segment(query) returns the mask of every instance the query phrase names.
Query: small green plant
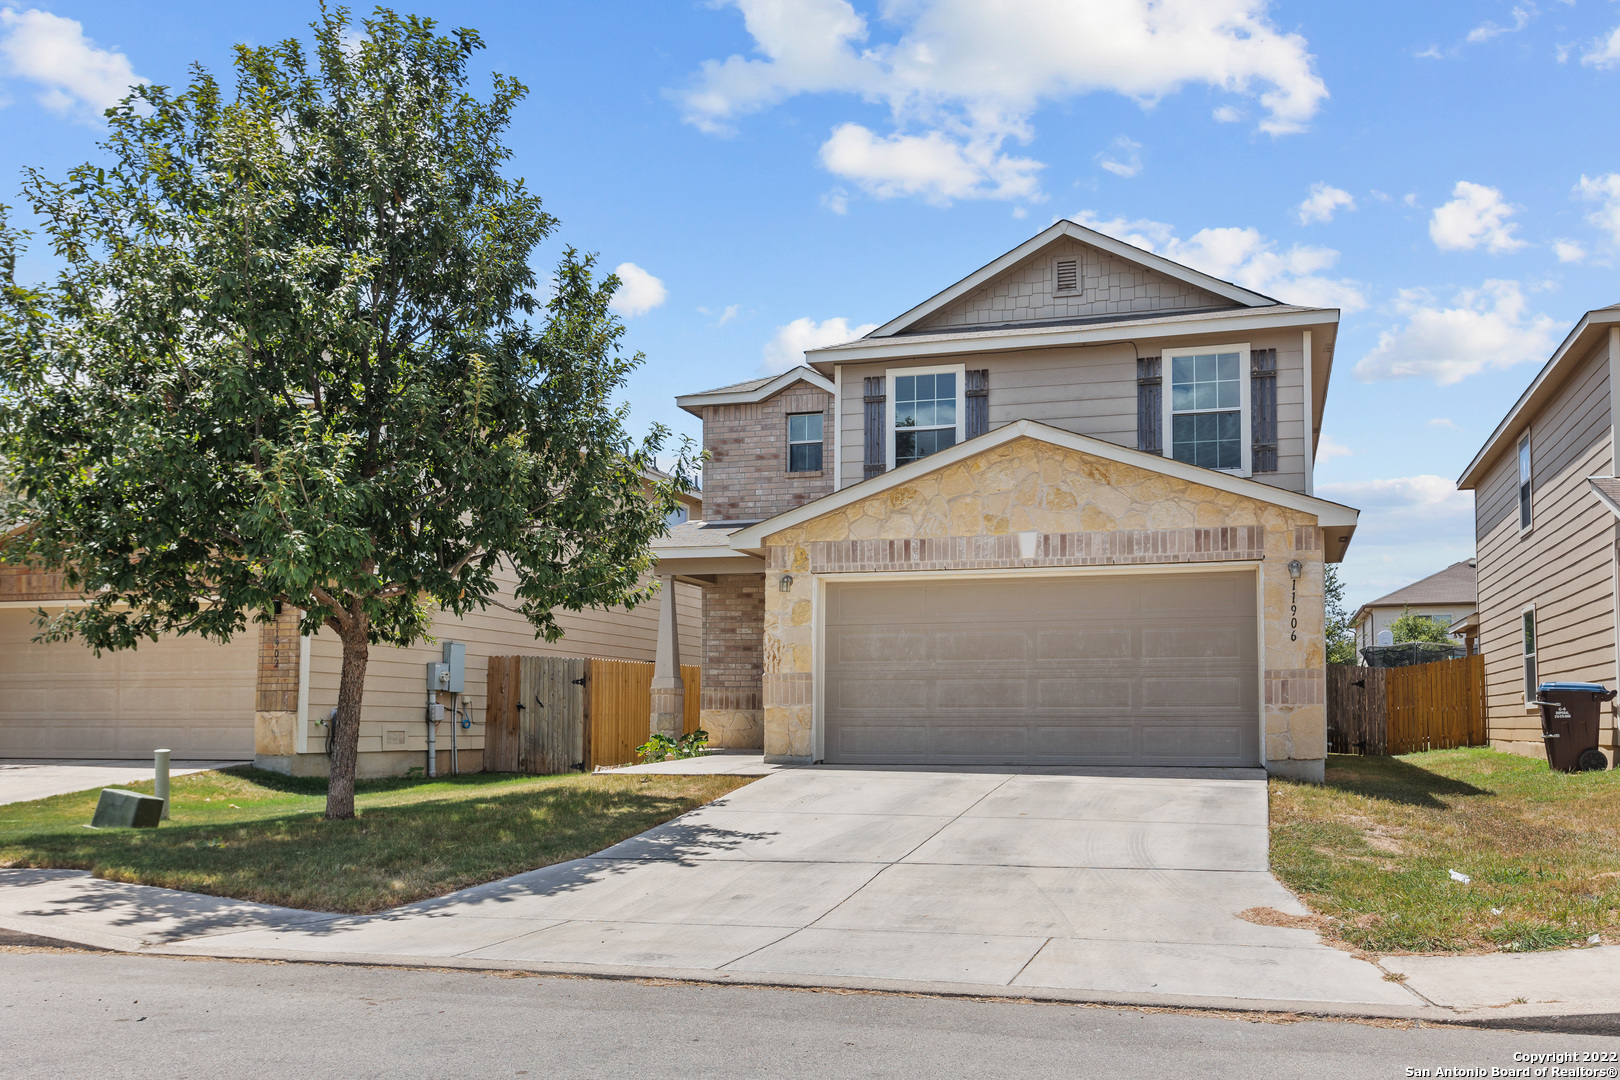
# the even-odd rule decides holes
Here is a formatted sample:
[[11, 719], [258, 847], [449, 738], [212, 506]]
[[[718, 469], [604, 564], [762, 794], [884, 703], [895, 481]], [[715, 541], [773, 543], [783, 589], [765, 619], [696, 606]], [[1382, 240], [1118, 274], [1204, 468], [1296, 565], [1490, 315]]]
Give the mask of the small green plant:
[[425, 766], [414, 766], [407, 769], [404, 777], [408, 780], [412, 780], [425, 779]]
[[651, 735], [648, 741], [638, 746], [635, 751], [643, 763], [658, 762], [670, 759], [681, 759], [701, 756], [707, 749], [708, 734], [700, 729], [675, 739], [661, 733]]

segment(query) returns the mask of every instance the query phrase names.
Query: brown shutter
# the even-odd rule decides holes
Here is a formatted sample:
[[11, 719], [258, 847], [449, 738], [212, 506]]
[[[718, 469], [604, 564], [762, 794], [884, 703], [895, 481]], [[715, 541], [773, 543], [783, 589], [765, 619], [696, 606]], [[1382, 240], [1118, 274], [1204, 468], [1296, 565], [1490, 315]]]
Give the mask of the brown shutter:
[[1275, 349], [1259, 349], [1251, 351], [1251, 426], [1252, 430], [1251, 471], [1257, 473], [1278, 471], [1278, 448], [1276, 399], [1277, 365]]
[[864, 378], [864, 478], [871, 478], [884, 472], [886, 467], [886, 455], [884, 426], [885, 416], [885, 379], [881, 376]]
[[988, 432], [988, 369], [965, 371], [965, 439], [971, 439]]
[[1162, 423], [1162, 393], [1161, 358], [1156, 356], [1137, 359], [1138, 389], [1138, 450], [1163, 455]]

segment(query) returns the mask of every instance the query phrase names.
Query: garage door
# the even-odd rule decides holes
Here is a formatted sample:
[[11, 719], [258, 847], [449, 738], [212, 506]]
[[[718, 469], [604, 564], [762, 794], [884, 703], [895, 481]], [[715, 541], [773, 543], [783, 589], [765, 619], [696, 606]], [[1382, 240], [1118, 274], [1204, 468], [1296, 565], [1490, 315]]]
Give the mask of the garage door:
[[1258, 658], [1255, 577], [1243, 572], [828, 585], [827, 595], [825, 686], [825, 757], [829, 762], [1248, 766], [1259, 764]]
[[79, 643], [35, 644], [30, 639], [36, 631], [29, 610], [0, 609], [0, 757], [149, 758], [154, 748], [171, 747], [177, 759], [252, 758], [258, 628], [254, 626], [223, 647], [194, 637], [169, 637], [141, 644], [137, 650], [96, 655]]

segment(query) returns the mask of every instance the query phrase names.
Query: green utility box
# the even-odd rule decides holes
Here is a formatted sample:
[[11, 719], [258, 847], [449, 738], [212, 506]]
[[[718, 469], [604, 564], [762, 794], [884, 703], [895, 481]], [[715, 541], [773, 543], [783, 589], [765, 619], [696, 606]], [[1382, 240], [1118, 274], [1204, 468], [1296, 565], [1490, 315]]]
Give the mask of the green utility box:
[[153, 796], [115, 788], [102, 789], [91, 827], [100, 828], [132, 827], [137, 828], [154, 828], [158, 826], [165, 801]]

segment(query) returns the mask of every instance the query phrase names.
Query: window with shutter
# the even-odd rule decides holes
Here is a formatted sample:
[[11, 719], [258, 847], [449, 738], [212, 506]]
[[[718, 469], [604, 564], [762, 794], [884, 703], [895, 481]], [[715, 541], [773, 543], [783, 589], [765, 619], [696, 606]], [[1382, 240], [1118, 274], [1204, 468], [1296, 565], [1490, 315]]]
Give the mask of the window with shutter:
[[1162, 392], [1161, 361], [1159, 357], [1144, 357], [1137, 360], [1138, 386], [1138, 449], [1152, 454], [1162, 454], [1162, 442], [1161, 431], [1162, 415], [1161, 396]]
[[1079, 291], [1079, 258], [1069, 257], [1056, 260], [1055, 281], [1055, 292], [1060, 293], [1074, 293]]
[[1246, 476], [1252, 471], [1252, 438], [1244, 433], [1251, 431], [1250, 348], [1246, 343], [1203, 346], [1165, 350], [1162, 355], [1161, 430], [1163, 456], [1193, 465]]
[[885, 416], [885, 379], [882, 375], [864, 378], [864, 435], [863, 476], [869, 478], [882, 474], [885, 470], [886, 459]]
[[965, 438], [969, 439], [988, 433], [988, 369], [965, 371]]
[[1276, 400], [1277, 366], [1276, 349], [1256, 349], [1251, 351], [1251, 398], [1252, 472], [1278, 472], [1278, 445]]

